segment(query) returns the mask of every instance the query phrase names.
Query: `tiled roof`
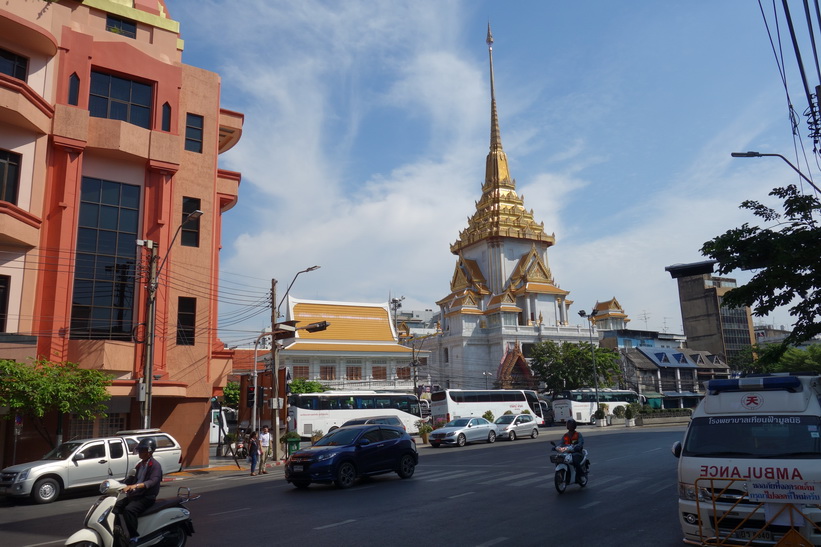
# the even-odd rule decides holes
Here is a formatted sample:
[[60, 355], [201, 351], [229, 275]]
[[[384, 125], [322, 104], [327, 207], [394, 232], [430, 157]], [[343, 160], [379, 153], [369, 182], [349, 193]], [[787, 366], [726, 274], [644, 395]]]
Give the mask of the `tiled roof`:
[[327, 321], [331, 324], [326, 330], [312, 333], [302, 330], [297, 331], [297, 339], [302, 340], [390, 342], [396, 341], [392, 327], [391, 319], [387, 304], [365, 304], [351, 303], [304, 301], [291, 298], [288, 304], [292, 306], [292, 318], [297, 321], [300, 328], [312, 323], [323, 321]]

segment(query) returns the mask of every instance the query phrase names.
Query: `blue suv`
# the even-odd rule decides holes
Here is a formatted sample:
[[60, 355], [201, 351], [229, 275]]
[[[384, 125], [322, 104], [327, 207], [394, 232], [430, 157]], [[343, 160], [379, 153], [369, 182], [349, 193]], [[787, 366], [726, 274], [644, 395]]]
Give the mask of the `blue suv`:
[[333, 483], [340, 488], [347, 488], [353, 485], [357, 477], [395, 472], [403, 479], [411, 478], [419, 461], [415, 442], [402, 428], [388, 425], [356, 425], [339, 428], [325, 435], [311, 447], [294, 452], [285, 463], [285, 480], [298, 488], [306, 488], [312, 483]]

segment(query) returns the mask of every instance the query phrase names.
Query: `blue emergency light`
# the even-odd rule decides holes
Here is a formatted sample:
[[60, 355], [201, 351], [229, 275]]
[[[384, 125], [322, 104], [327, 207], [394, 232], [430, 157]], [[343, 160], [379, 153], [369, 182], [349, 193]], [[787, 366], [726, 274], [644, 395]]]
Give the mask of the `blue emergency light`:
[[785, 390], [791, 392], [800, 391], [802, 386], [801, 380], [795, 376], [760, 376], [758, 377], [749, 377], [733, 379], [718, 379], [708, 381], [707, 388], [713, 394], [732, 391], [771, 390]]

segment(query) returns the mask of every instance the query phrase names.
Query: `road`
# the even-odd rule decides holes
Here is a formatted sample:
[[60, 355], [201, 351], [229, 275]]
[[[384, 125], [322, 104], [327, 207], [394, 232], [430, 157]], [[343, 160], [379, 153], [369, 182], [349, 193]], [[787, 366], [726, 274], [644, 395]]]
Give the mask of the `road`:
[[[553, 487], [548, 440], [558, 440], [564, 429], [557, 427], [543, 429], [540, 438], [471, 445], [464, 448], [420, 448], [420, 464], [413, 479], [401, 480], [394, 473], [363, 481], [346, 491], [318, 484], [301, 491], [284, 482], [280, 467], [267, 475], [252, 477], [245, 471], [198, 472], [164, 485], [161, 497], [173, 495], [179, 485], [188, 487], [203, 497], [189, 504], [196, 532], [188, 545], [221, 546], [234, 544], [281, 545], [383, 545], [400, 546], [446, 545], [482, 547], [544, 545], [607, 546], [682, 546], [677, 516], [676, 460], [669, 451], [671, 444], [682, 437], [684, 427], [625, 428], [613, 426], [603, 429], [584, 426], [579, 429], [584, 435], [592, 462], [589, 485], [583, 489], [573, 484], [560, 496]], [[83, 516], [96, 497], [83, 492], [44, 506], [0, 500], [0, 544], [9, 547], [59, 545], [82, 525]]]

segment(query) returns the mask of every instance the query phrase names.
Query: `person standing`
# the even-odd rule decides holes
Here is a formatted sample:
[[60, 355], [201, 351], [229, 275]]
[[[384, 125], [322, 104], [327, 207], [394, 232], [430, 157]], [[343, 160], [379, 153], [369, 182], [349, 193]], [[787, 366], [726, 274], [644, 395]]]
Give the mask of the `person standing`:
[[153, 458], [153, 454], [156, 449], [156, 441], [152, 438], [144, 438], [139, 441], [137, 448], [140, 461], [135, 468], [135, 473], [127, 477], [123, 482], [127, 485], [123, 490], [128, 496], [116, 502], [113, 512], [117, 514], [122, 514], [127, 529], [123, 530], [133, 542], [138, 536], [138, 517], [154, 504], [159, 492], [163, 474], [161, 463]]
[[256, 431], [252, 431], [249, 437], [249, 441], [248, 452], [251, 464], [251, 476], [257, 476], [256, 468], [260, 453], [259, 443]]
[[272, 436], [267, 425], [264, 425], [262, 431], [259, 437], [260, 448], [261, 452], [259, 469], [261, 474], [267, 474], [266, 463], [271, 454], [272, 446]]

